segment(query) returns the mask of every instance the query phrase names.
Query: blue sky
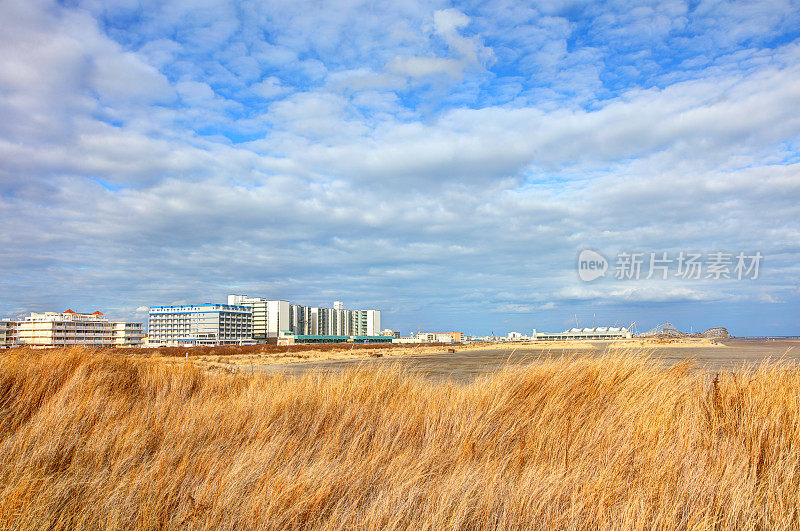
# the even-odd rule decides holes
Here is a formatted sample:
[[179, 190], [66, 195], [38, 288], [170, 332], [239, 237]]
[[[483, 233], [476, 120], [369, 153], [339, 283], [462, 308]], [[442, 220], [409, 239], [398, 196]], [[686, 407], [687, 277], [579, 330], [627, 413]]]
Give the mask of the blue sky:
[[[796, 2], [436, 2], [88, 1], [0, 0], [0, 206], [2, 274], [0, 314], [9, 318], [32, 310], [99, 309], [112, 316], [145, 320], [148, 305], [223, 300], [228, 292], [287, 299], [306, 304], [381, 308], [385, 326], [408, 332], [418, 329], [459, 329], [473, 333], [562, 329], [575, 323], [636, 323], [640, 330], [668, 321], [684, 329], [726, 325], [736, 335], [800, 334], [800, 5]], [[763, 254], [758, 279], [614, 279], [614, 260], [620, 251], [676, 255], [681, 252]], [[607, 276], [594, 282], [581, 282], [575, 269], [579, 251], [595, 248], [612, 262]]]

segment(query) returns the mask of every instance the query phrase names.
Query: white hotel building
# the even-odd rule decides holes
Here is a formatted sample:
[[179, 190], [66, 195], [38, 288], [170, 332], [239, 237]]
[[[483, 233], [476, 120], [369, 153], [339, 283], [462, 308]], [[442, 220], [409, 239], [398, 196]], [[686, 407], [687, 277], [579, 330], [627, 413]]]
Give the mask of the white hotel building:
[[378, 336], [381, 330], [380, 310], [346, 310], [340, 301], [335, 301], [332, 308], [324, 308], [292, 304], [288, 301], [280, 300], [271, 300], [243, 295], [228, 295], [228, 304], [246, 306], [252, 310], [253, 320], [253, 339], [262, 342], [278, 338], [282, 334], [289, 333], [299, 336], [335, 336], [339, 337]]
[[60, 313], [54, 312], [32, 313], [23, 320], [8, 321], [2, 326], [5, 346], [54, 347], [77, 345], [99, 347], [127, 347], [140, 346], [142, 342], [142, 323], [128, 322], [114, 322], [107, 320], [101, 312], [96, 311], [91, 314], [82, 314], [70, 310]]
[[199, 305], [155, 306], [150, 308], [148, 326], [148, 346], [208, 346], [253, 344], [253, 320], [251, 308], [239, 305], [206, 303]]

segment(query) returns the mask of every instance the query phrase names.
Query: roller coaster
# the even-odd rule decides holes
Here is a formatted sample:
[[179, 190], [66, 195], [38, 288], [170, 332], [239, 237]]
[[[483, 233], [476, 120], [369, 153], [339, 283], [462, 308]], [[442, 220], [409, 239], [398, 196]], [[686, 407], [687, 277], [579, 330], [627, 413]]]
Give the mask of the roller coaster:
[[666, 322], [646, 332], [639, 334], [639, 337], [655, 338], [661, 338], [665, 339], [672, 338], [727, 338], [731, 336], [725, 327], [712, 327], [702, 332], [694, 333], [687, 333], [679, 331], [670, 323]]

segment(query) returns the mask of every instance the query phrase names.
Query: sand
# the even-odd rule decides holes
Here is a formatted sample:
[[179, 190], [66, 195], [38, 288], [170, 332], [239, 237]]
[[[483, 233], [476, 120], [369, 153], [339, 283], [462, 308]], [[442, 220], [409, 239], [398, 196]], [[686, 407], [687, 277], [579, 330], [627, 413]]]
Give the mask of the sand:
[[[301, 363], [310, 363], [331, 360], [351, 360], [426, 355], [441, 353], [454, 353], [462, 351], [480, 351], [484, 350], [513, 352], [517, 350], [563, 350], [576, 351], [601, 348], [622, 349], [645, 349], [658, 346], [665, 346], [683, 348], [712, 347], [726, 348], [725, 346], [709, 339], [683, 339], [668, 340], [639, 339], [612, 341], [531, 341], [480, 343], [444, 345], [408, 344], [396, 344], [373, 350], [362, 349], [357, 345], [344, 345], [340, 348], [320, 350], [311, 345], [305, 350], [286, 352], [256, 352], [242, 354], [216, 355], [212, 353], [195, 356], [191, 354], [191, 349], [186, 349], [193, 363], [214, 370], [226, 370], [235, 371], [247, 367], [274, 364]], [[175, 363], [183, 360], [175, 357], [157, 357], [156, 359]]]

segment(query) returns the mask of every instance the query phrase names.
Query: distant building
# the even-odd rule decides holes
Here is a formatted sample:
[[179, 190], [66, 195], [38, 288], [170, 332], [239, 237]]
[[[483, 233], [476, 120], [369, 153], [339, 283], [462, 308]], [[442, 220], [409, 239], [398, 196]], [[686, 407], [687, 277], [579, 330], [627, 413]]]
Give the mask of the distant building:
[[534, 329], [531, 339], [536, 340], [600, 340], [627, 339], [631, 338], [632, 336], [628, 328], [618, 327], [592, 327], [590, 328], [572, 328], [560, 333], [539, 333]]
[[463, 339], [461, 332], [450, 331], [452, 332], [418, 332], [417, 339], [423, 342], [432, 343], [461, 343]]
[[107, 347], [117, 346], [122, 347], [140, 346], [142, 342], [142, 324], [131, 322], [110, 322], [99, 310], [87, 315], [70, 310], [60, 313], [52, 312], [32, 313], [22, 321], [4, 321], [0, 328], [5, 328], [5, 342], [11, 341], [11, 346], [52, 347], [75, 345]]
[[258, 342], [273, 342], [283, 335], [292, 334], [296, 336], [341, 336], [345, 337], [366, 336], [376, 336], [380, 334], [380, 310], [346, 310], [340, 301], [335, 301], [332, 308], [313, 307], [294, 304], [284, 300], [273, 300], [243, 295], [228, 295], [228, 304], [246, 306], [252, 310], [253, 320], [253, 339]]
[[252, 308], [245, 306], [207, 303], [198, 305], [154, 306], [150, 308], [148, 327], [148, 346], [208, 346], [253, 344], [253, 317]]
[[10, 348], [16, 344], [16, 336], [18, 324], [17, 321], [9, 320], [2, 320], [0, 323], [0, 348]]
[[287, 345], [301, 343], [393, 343], [393, 337], [384, 335], [313, 335], [295, 334], [291, 332], [282, 332], [277, 340], [277, 345]]

